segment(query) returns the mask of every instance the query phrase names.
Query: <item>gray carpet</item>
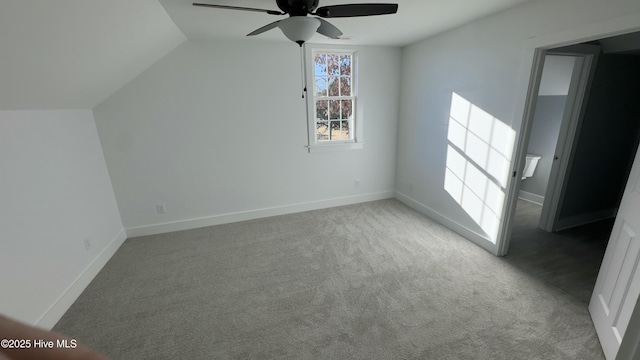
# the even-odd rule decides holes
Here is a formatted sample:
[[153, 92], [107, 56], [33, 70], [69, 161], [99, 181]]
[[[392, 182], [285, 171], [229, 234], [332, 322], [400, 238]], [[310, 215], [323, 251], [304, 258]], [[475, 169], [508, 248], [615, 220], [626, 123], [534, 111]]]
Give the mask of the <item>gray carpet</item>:
[[117, 359], [604, 359], [585, 304], [567, 293], [519, 270], [397, 201], [387, 200], [127, 240], [54, 329], [64, 332]]
[[588, 304], [590, 300], [615, 219], [608, 219], [566, 230], [552, 233], [544, 231], [538, 228], [542, 206], [519, 199], [513, 225], [509, 250], [505, 260], [529, 274], [537, 276], [545, 282], [558, 287]]

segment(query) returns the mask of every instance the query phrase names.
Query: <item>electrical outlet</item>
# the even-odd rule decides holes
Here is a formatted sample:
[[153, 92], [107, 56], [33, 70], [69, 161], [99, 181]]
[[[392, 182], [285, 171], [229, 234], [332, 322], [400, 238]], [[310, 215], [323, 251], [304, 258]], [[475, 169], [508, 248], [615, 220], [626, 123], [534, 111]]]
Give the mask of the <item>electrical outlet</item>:
[[84, 246], [86, 251], [89, 251], [91, 248], [91, 243], [90, 238], [86, 238], [83, 240]]
[[357, 188], [361, 187], [360, 186], [360, 181], [359, 179], [355, 179], [354, 183], [354, 187]]
[[166, 213], [166, 209], [165, 204], [157, 204], [156, 207], [157, 214], [164, 214]]

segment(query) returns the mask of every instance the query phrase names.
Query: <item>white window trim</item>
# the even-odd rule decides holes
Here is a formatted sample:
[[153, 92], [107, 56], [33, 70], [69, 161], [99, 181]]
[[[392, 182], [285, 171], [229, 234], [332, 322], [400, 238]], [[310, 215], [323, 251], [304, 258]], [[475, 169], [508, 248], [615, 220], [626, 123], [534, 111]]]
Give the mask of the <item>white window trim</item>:
[[[305, 44], [304, 48], [305, 56], [305, 77], [307, 90], [306, 94], [308, 142], [307, 143], [307, 148], [309, 152], [324, 152], [362, 149], [364, 144], [363, 137], [363, 130], [362, 111], [358, 95], [358, 56], [357, 51], [352, 48], [343, 47], [339, 47], [335, 45]], [[315, 125], [314, 83], [313, 62], [313, 52], [329, 52], [352, 54], [352, 91], [354, 100], [353, 119], [353, 139], [347, 140], [340, 140], [320, 142], [316, 141]]]

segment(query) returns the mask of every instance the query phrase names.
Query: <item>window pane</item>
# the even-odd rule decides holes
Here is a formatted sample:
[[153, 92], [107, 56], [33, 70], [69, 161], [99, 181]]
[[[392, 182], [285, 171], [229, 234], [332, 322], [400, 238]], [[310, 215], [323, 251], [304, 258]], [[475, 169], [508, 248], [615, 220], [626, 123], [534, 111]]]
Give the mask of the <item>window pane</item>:
[[317, 75], [325, 76], [327, 75], [327, 71], [326, 62], [327, 62], [325, 54], [315, 54], [314, 61], [314, 73]]
[[315, 96], [327, 96], [327, 78], [325, 77], [315, 77]]
[[343, 75], [351, 75], [351, 55], [341, 55], [340, 58], [340, 74]]
[[327, 61], [327, 71], [329, 75], [334, 76], [339, 76], [340, 74], [340, 57], [339, 55], [331, 54], [327, 54], [326, 63]]
[[340, 119], [341, 111], [340, 112], [341, 108], [340, 105], [341, 101], [339, 100], [330, 100], [329, 103], [329, 119]]
[[329, 140], [329, 131], [328, 122], [326, 121], [317, 121], [316, 124], [316, 137], [317, 141], [324, 141]]
[[328, 96], [339, 96], [339, 84], [340, 86], [339, 78], [335, 77], [329, 77], [327, 87], [328, 85]]
[[341, 138], [342, 140], [346, 140], [350, 139], [350, 132], [349, 121], [347, 120], [343, 120], [341, 123]]
[[349, 77], [341, 77], [339, 78], [340, 86], [340, 95], [343, 96], [351, 96], [351, 78]]
[[328, 101], [326, 100], [319, 100], [321, 101], [316, 101], [316, 119], [319, 120], [327, 120], [328, 118]]
[[344, 119], [349, 119], [352, 117], [353, 109], [353, 101], [351, 100], [341, 100], [341, 118]]
[[337, 121], [330, 121], [330, 125], [331, 131], [330, 136], [330, 140], [340, 140], [341, 138], [340, 126], [340, 122], [339, 120]]

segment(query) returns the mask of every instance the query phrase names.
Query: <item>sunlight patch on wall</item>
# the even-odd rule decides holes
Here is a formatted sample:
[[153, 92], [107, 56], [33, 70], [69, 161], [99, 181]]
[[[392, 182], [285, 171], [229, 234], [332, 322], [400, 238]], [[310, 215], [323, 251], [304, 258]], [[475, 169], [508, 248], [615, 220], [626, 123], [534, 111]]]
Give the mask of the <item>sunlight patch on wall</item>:
[[513, 148], [515, 143], [515, 131], [501, 121], [454, 92], [452, 98], [448, 132], [448, 143], [444, 188], [452, 197], [481, 228], [492, 242], [495, 243], [500, 225]]

